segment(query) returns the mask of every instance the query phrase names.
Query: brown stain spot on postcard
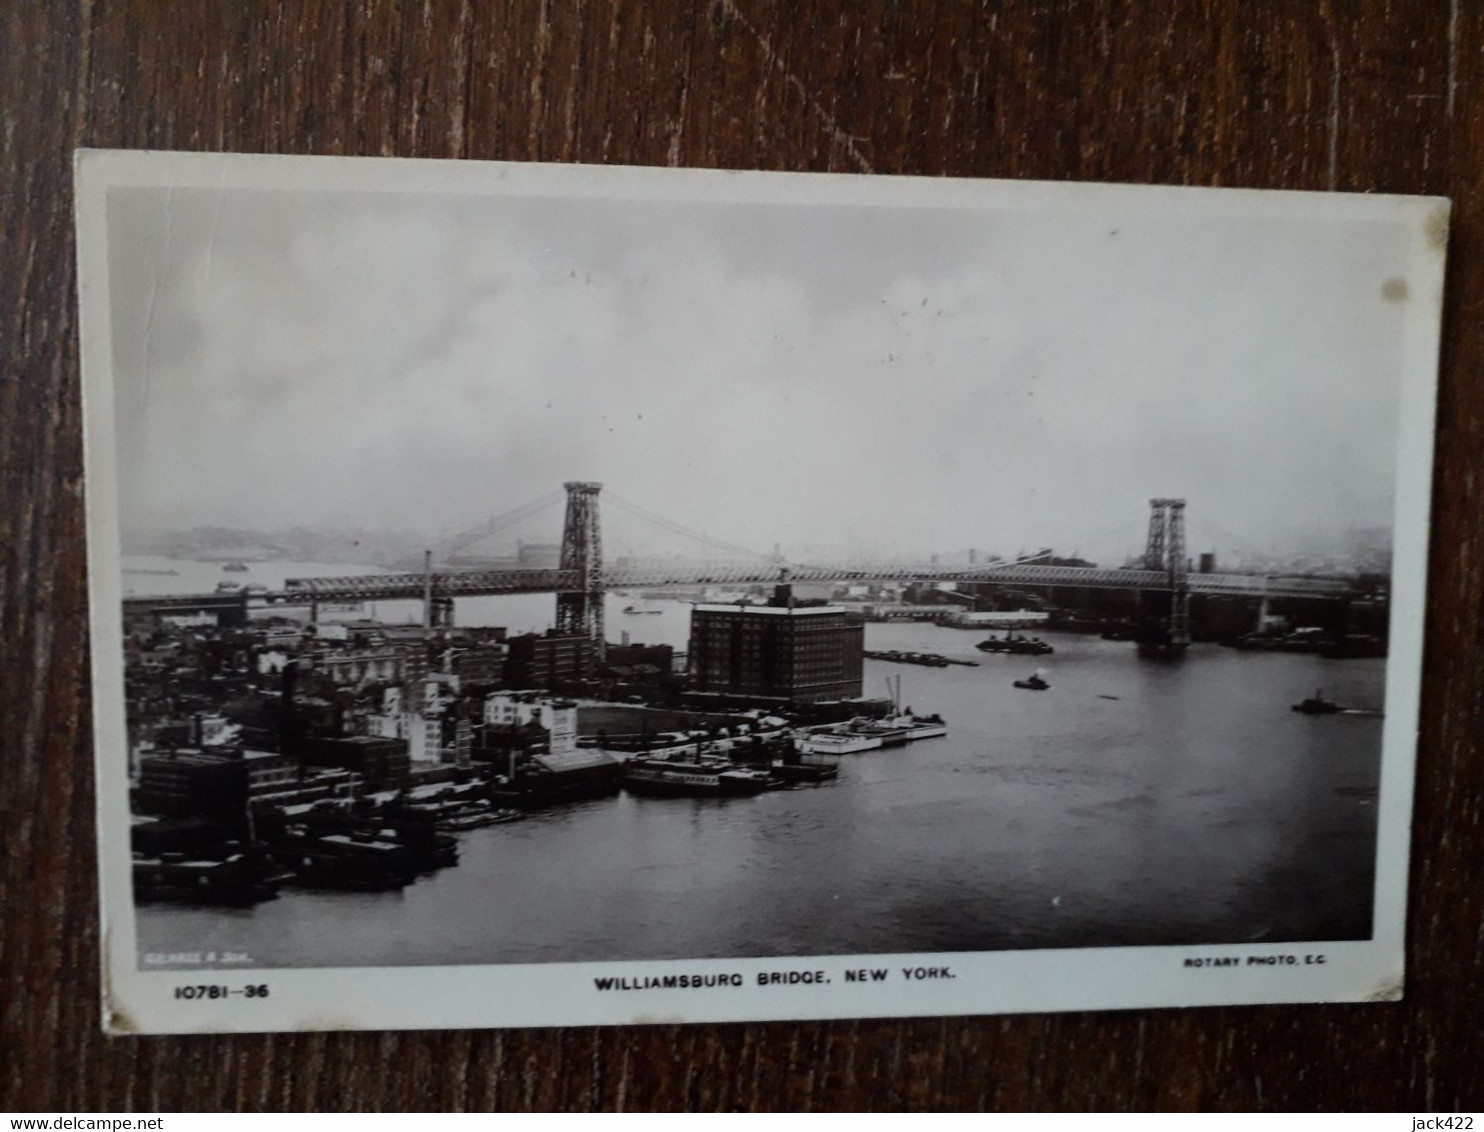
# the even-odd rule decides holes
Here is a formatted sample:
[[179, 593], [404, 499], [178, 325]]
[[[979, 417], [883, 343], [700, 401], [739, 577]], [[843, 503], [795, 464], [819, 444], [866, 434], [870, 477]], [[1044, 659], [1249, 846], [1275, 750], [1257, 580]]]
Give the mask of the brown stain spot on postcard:
[[1378, 984], [1371, 992], [1364, 996], [1364, 1001], [1377, 1002], [1401, 1001], [1404, 996], [1405, 979], [1403, 975], [1395, 975], [1387, 978]]
[[357, 1020], [328, 1016], [311, 1016], [304, 1019], [295, 1021], [292, 1027], [293, 1032], [308, 1033], [358, 1031], [368, 1028]]
[[129, 1014], [109, 1004], [106, 1008], [105, 1021], [105, 1029], [108, 1034], [118, 1036], [139, 1034], [139, 1029]]
[[131, 1035], [139, 1032], [137, 1026], [131, 1016], [115, 1004], [110, 965], [108, 958], [112, 956], [111, 942], [112, 924], [105, 921], [102, 930], [102, 949], [105, 959], [101, 971], [101, 1000], [104, 1032], [110, 1035]]
[[1425, 222], [1425, 232], [1427, 243], [1433, 248], [1439, 251], [1445, 250], [1448, 238], [1449, 220], [1451, 205], [1446, 202], [1441, 204], [1429, 214]]
[[1406, 301], [1409, 296], [1409, 289], [1406, 280], [1400, 277], [1392, 276], [1383, 283], [1381, 290], [1382, 297], [1389, 302], [1398, 303]]

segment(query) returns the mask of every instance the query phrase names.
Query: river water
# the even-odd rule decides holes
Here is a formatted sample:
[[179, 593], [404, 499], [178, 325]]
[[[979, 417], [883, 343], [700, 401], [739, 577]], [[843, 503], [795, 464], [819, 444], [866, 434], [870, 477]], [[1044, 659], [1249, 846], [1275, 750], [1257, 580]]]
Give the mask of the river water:
[[[1309, 655], [1246, 653], [1199, 644], [1178, 664], [1140, 661], [1131, 644], [1049, 633], [1057, 655], [1033, 660], [979, 654], [980, 634], [926, 624], [872, 624], [866, 647], [932, 651], [979, 661], [979, 666], [932, 669], [866, 661], [866, 694], [885, 694], [885, 677], [901, 675], [905, 703], [946, 717], [949, 737], [846, 757], [836, 783], [731, 800], [617, 797], [552, 809], [514, 823], [461, 834], [461, 863], [387, 895], [284, 891], [279, 899], [245, 910], [150, 906], [138, 910], [140, 952], [235, 951], [264, 966], [469, 964], [1356, 939], [1370, 936], [1381, 719], [1367, 716], [1304, 717], [1288, 707], [1318, 687], [1342, 704], [1381, 707], [1385, 661], [1328, 661]], [[612, 596], [608, 637], [684, 645], [690, 608]], [[545, 628], [554, 602], [546, 596], [460, 600], [458, 622]], [[1011, 687], [1039, 665], [1053, 688], [1040, 694]], [[186, 589], [177, 577], [127, 576], [156, 592]], [[664, 609], [659, 616], [624, 616], [629, 603]]]

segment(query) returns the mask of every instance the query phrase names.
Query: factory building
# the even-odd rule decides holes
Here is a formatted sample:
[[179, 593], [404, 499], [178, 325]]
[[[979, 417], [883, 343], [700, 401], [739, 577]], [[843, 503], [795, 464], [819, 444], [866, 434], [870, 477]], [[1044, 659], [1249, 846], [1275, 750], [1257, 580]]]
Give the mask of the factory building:
[[858, 698], [862, 692], [862, 658], [864, 627], [860, 620], [841, 607], [796, 605], [787, 586], [780, 586], [771, 605], [698, 605], [693, 608], [689, 652], [691, 674], [697, 691], [808, 702]]

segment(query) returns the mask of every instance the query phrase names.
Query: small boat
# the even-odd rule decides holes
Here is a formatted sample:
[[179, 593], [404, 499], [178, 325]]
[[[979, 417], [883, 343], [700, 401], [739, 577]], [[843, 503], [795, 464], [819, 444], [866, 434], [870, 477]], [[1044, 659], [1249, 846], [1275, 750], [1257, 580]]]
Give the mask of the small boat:
[[238, 561], [232, 561], [223, 565], [222, 570], [228, 572], [248, 572], [249, 568], [246, 564]]
[[502, 824], [521, 819], [523, 815], [519, 810], [500, 808], [491, 810], [470, 809], [464, 812], [440, 819], [438, 827], [450, 831], [457, 832], [483, 828], [497, 824]]
[[839, 774], [838, 761], [819, 756], [807, 756], [795, 754], [796, 761], [791, 761], [787, 758], [776, 760], [770, 765], [770, 773], [784, 782], [792, 784], [816, 784], [836, 779]]
[[622, 612], [626, 615], [660, 615], [664, 611], [657, 609], [650, 609], [637, 607], [633, 605], [629, 605], [624, 608]]
[[977, 662], [951, 659], [939, 654], [913, 652], [897, 650], [863, 650], [863, 656], [868, 659], [874, 659], [906, 664], [912, 664], [933, 667], [946, 667], [953, 665], [977, 666]]
[[1298, 703], [1290, 706], [1292, 711], [1307, 714], [1334, 714], [1343, 710], [1340, 705], [1322, 696], [1322, 689], [1316, 689], [1314, 696], [1305, 699]]
[[1048, 682], [1038, 673], [1026, 679], [1013, 681], [1013, 686], [1020, 689], [1041, 691], [1048, 690], [1050, 686]]
[[631, 759], [624, 768], [623, 786], [632, 793], [677, 796], [749, 796], [778, 788], [783, 782], [766, 771], [740, 768], [724, 760], [717, 759], [656, 757]]
[[980, 651], [1013, 655], [1050, 655], [1055, 652], [1054, 647], [1038, 638], [1008, 633], [1003, 638], [991, 637], [979, 643], [976, 647]]

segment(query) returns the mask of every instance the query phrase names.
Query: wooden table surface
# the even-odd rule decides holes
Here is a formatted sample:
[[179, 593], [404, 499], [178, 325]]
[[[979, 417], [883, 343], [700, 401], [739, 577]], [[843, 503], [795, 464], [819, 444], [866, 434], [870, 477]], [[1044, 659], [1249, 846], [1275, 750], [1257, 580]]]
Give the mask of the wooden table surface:
[[[1457, 0], [1097, 3], [1005, 0], [1004, 4], [585, 0], [514, 3], [158, 3], [154, 0], [0, 0], [0, 834], [0, 1107], [50, 1111], [252, 1108], [1374, 1108], [1440, 1112], [1484, 1104], [1483, 950], [1484, 779], [1474, 747], [1484, 705], [1479, 639], [1484, 507], [1480, 316], [1484, 313], [1484, 7]], [[563, 161], [1448, 194], [1455, 202], [1444, 335], [1426, 671], [1412, 868], [1408, 994], [1401, 1004], [1266, 1007], [925, 1020], [561, 1030], [104, 1039], [99, 1030], [98, 951], [70, 155], [77, 146]]]

